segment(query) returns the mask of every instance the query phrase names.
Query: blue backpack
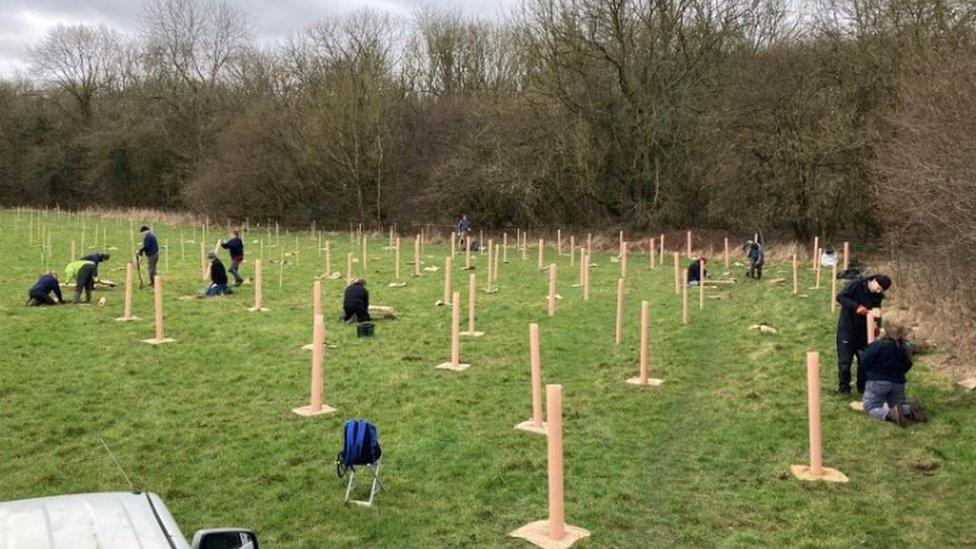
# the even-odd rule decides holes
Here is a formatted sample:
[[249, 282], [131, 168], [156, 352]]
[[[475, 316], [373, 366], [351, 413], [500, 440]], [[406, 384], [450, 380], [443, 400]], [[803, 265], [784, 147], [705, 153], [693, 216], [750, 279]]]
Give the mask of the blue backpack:
[[338, 453], [336, 463], [338, 476], [342, 477], [347, 469], [354, 466], [372, 464], [380, 458], [381, 453], [376, 426], [367, 420], [348, 420], [344, 427], [344, 445], [342, 451]]

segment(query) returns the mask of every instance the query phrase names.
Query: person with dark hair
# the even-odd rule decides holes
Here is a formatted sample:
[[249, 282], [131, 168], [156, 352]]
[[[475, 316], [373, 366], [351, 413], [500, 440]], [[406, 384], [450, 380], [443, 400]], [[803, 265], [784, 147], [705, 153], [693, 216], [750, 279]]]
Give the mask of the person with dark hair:
[[865, 381], [861, 358], [861, 353], [867, 345], [867, 316], [872, 315], [880, 319], [875, 310], [880, 306], [885, 294], [892, 284], [890, 277], [879, 274], [864, 278], [858, 278], [847, 285], [837, 294], [836, 300], [842, 307], [838, 318], [836, 339], [838, 360], [838, 392], [843, 395], [850, 395], [851, 366], [855, 356], [858, 360], [856, 387], [858, 392], [863, 394]]
[[462, 215], [461, 218], [457, 224], [456, 231], [459, 238], [458, 245], [462, 250], [465, 249], [470, 228], [470, 223], [466, 215]]
[[703, 278], [707, 276], [707, 269], [701, 272], [703, 266], [707, 265], [707, 260], [703, 255], [690, 264], [687, 270], [688, 286], [697, 286], [701, 283], [703, 283]]
[[905, 389], [906, 374], [912, 367], [912, 348], [907, 340], [908, 330], [900, 324], [893, 322], [887, 322], [883, 336], [864, 349], [859, 362], [866, 380], [863, 398], [863, 412], [876, 419], [891, 422], [901, 427], [907, 426], [908, 421], [925, 422], [927, 418], [919, 404], [907, 402]]
[[749, 240], [744, 247], [749, 261], [749, 270], [747, 273], [747, 277], [761, 280], [764, 263], [764, 249], [762, 245], [755, 241]]
[[100, 263], [106, 261], [110, 260], [110, 254], [106, 253], [93, 253], [80, 258], [83, 260], [91, 261], [95, 265], [94, 275], [95, 279], [98, 279], [98, 268]]
[[95, 282], [96, 264], [92, 261], [85, 259], [81, 259], [68, 264], [65, 269], [66, 279], [67, 283], [76, 282], [73, 304], [79, 304], [83, 290], [85, 294], [85, 303], [90, 303], [91, 297]]
[[214, 296], [227, 295], [233, 293], [228, 286], [228, 278], [226, 269], [214, 251], [209, 251], [206, 256], [211, 260], [211, 265], [209, 270], [211, 281], [209, 285], [204, 291], [204, 296]]
[[353, 281], [345, 290], [343, 304], [344, 312], [343, 321], [348, 323], [354, 316], [357, 322], [367, 322], [371, 320], [369, 312], [369, 293], [365, 286], [365, 280], [360, 278]]
[[[63, 298], [60, 289], [57, 272], [49, 271], [38, 278], [37, 282], [29, 290], [28, 299], [26, 303], [27, 306], [35, 306], [63, 304]], [[53, 292], [57, 298], [55, 299], [49, 295]]]
[[137, 255], [146, 255], [148, 262], [147, 268], [149, 277], [149, 285], [153, 286], [156, 275], [156, 271], [159, 255], [159, 245], [156, 237], [148, 227], [144, 225], [139, 229], [144, 239], [142, 247], [138, 250]]
[[244, 282], [238, 273], [239, 266], [244, 259], [244, 244], [240, 236], [240, 231], [236, 229], [232, 231], [230, 240], [225, 241], [221, 240], [220, 244], [222, 248], [227, 249], [231, 259], [231, 266], [228, 272], [235, 277], [235, 286], [239, 286]]

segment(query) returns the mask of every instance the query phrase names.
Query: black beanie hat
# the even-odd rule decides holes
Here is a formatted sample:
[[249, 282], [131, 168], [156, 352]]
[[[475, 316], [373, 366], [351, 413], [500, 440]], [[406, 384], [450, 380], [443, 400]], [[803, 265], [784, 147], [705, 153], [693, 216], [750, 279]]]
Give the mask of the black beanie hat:
[[886, 291], [892, 286], [892, 281], [890, 277], [886, 275], [876, 275], [874, 278], [882, 288], [882, 289]]
[[149, 231], [150, 230], [148, 226], [143, 225], [139, 230], [141, 232]]

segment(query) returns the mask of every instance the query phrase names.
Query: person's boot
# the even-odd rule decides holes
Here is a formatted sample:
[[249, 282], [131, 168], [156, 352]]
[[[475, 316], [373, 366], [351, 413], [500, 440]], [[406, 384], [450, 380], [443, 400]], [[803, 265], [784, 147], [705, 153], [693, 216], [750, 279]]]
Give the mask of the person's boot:
[[891, 422], [902, 428], [907, 427], [908, 423], [908, 419], [902, 412], [900, 406], [896, 406], [889, 409], [888, 417]]
[[919, 422], [927, 422], [927, 417], [923, 410], [921, 406], [918, 402], [909, 402], [910, 412], [909, 417], [912, 421]]
[[837, 394], [840, 396], [845, 398], [850, 397], [851, 393], [851, 389], [849, 385], [841, 385], [838, 387]]

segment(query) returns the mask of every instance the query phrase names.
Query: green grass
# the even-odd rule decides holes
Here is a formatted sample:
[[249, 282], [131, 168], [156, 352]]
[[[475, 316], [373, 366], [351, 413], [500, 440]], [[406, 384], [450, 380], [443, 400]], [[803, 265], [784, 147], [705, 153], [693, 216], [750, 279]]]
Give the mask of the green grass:
[[[28, 245], [27, 215], [2, 212], [0, 230], [0, 500], [80, 492], [123, 490], [127, 487], [96, 438], [101, 431], [138, 487], [160, 493], [188, 537], [197, 528], [233, 524], [254, 528], [266, 547], [397, 546], [527, 546], [506, 533], [547, 515], [545, 438], [512, 429], [530, 416], [527, 324], [541, 323], [543, 382], [563, 385], [567, 520], [593, 532], [582, 547], [798, 545], [975, 545], [976, 404], [921, 360], [910, 375], [909, 392], [928, 404], [930, 422], [901, 430], [854, 413], [834, 395], [834, 320], [828, 310], [828, 289], [805, 291], [809, 298], [793, 298], [790, 290], [744, 279], [699, 313], [693, 295], [692, 324], [683, 327], [670, 264], [649, 273], [644, 255], [632, 255], [627, 288], [625, 342], [613, 345], [614, 295], [619, 266], [595, 253], [591, 301], [582, 303], [568, 257], [560, 257], [559, 312], [553, 319], [545, 316], [546, 277], [512, 251], [500, 270], [500, 293], [479, 295], [478, 325], [487, 335], [462, 342], [462, 358], [473, 366], [461, 374], [432, 369], [449, 358], [449, 310], [432, 306], [442, 293], [443, 272], [426, 273], [403, 288], [389, 288], [393, 267], [385, 236], [372, 237], [367, 277], [373, 303], [396, 306], [401, 320], [378, 323], [375, 339], [356, 339], [354, 328], [336, 322], [343, 282], [323, 281], [328, 336], [338, 347], [325, 353], [325, 402], [339, 409], [333, 417], [299, 418], [290, 409], [308, 402], [310, 354], [298, 349], [311, 338], [309, 290], [323, 263], [315, 241], [303, 233], [298, 265], [286, 267], [278, 288], [278, 248], [266, 247], [266, 314], [248, 313], [252, 288], [224, 299], [181, 301], [175, 298], [201, 289], [197, 243], [186, 244], [186, 261], [180, 261], [179, 228], [156, 223], [159, 239], [170, 244], [166, 278], [166, 331], [177, 343], [154, 348], [138, 341], [152, 336], [151, 291], [136, 292], [135, 309], [142, 322], [120, 324], [122, 289], [105, 292], [109, 305], [28, 309], [21, 305], [41, 268], [40, 247]], [[344, 505], [334, 466], [344, 420], [362, 416], [377, 423], [384, 448], [384, 492], [373, 510]], [[846, 485], [801, 483], [790, 476], [789, 466], [807, 461], [805, 351], [822, 352], [824, 461], [852, 478]], [[652, 302], [651, 375], [667, 379], [660, 388], [637, 388], [623, 382], [636, 373], [640, 299]], [[63, 271], [71, 238], [81, 241], [78, 219], [50, 215], [54, 267]], [[119, 249], [101, 276], [119, 281], [130, 237], [127, 220], [108, 220], [108, 244]], [[344, 270], [348, 235], [331, 235], [334, 271]], [[446, 246], [428, 246], [425, 261], [442, 269]], [[779, 328], [779, 335], [762, 336], [746, 329], [759, 321]], [[253, 232], [246, 239], [252, 261], [266, 232]], [[766, 277], [788, 276], [789, 265], [772, 264]], [[453, 281], [466, 294], [466, 273], [458, 270]], [[292, 251], [296, 235], [281, 233], [281, 244]], [[404, 238], [404, 262], [412, 258], [412, 240]], [[812, 286], [812, 273], [803, 269], [803, 288]], [[186, 227], [186, 240], [199, 239], [199, 230]], [[87, 220], [89, 242], [96, 217]], [[915, 466], [937, 464], [927, 474]], [[476, 258], [480, 280], [485, 259]]]

